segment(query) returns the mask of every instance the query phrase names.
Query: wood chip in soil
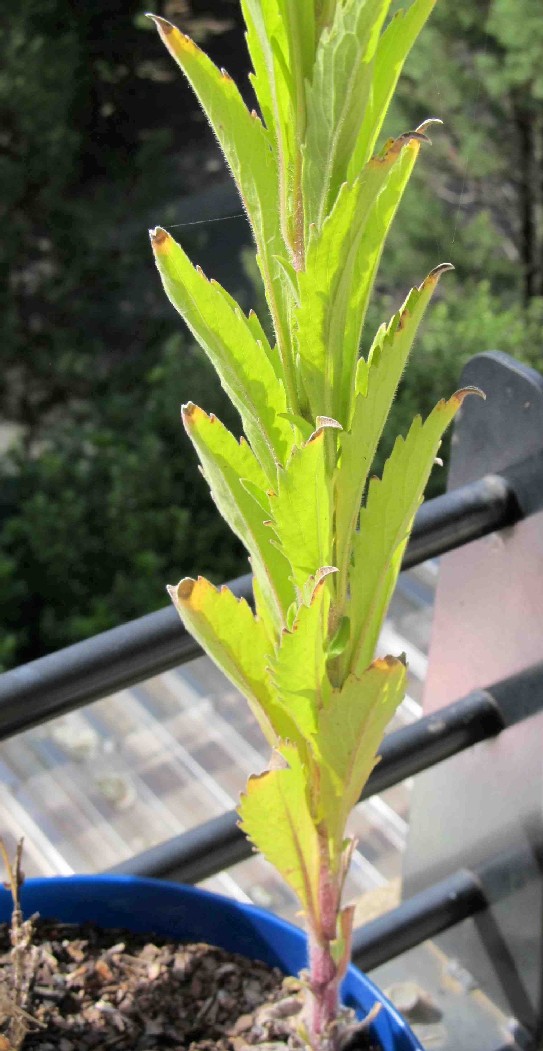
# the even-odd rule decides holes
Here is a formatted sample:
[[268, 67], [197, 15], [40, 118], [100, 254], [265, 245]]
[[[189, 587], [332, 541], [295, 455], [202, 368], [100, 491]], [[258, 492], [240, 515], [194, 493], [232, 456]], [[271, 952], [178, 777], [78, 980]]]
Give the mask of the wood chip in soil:
[[[126, 1051], [240, 1051], [257, 1046], [262, 1051], [298, 1050], [303, 1046], [296, 1032], [302, 1004], [300, 981], [283, 975], [279, 970], [205, 944], [185, 945], [120, 929], [103, 929], [91, 924], [76, 926], [37, 920], [34, 935], [34, 974], [29, 1001], [24, 1008], [36, 1022], [25, 1037], [21, 1051], [90, 1051], [94, 1049]], [[11, 963], [8, 926], [0, 924], [0, 984], [4, 985]], [[367, 1038], [356, 1041], [356, 1047], [369, 1049]]]

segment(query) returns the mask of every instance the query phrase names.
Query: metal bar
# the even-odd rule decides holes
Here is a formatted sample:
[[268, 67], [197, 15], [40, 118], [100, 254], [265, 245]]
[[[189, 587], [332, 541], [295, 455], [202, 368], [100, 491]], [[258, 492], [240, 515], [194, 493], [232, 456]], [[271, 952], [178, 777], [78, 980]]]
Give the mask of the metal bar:
[[543, 662], [523, 669], [514, 675], [502, 680], [491, 688], [493, 698], [498, 708], [505, 727], [513, 726], [537, 714], [543, 706], [541, 698], [541, 694], [543, 687]]
[[[0, 675], [0, 740], [189, 661], [201, 655], [201, 649], [185, 630], [172, 606], [137, 619]], [[512, 523], [521, 516], [513, 491], [502, 477], [488, 476], [479, 481], [425, 503], [419, 511], [403, 564], [406, 568]], [[235, 593], [251, 599], [251, 579], [248, 574], [228, 584]]]
[[167, 879], [188, 884], [196, 884], [251, 856], [252, 848], [238, 826], [238, 816], [236, 810], [230, 810], [166, 841], [160, 843], [106, 870], [107, 874], [122, 874]]
[[[140, 682], [201, 656], [202, 650], [184, 628], [173, 606], [168, 607], [123, 624], [0, 675], [0, 740]], [[251, 595], [251, 575], [246, 575], [227, 584], [237, 596]]]
[[509, 525], [523, 517], [516, 499], [514, 490], [506, 478], [496, 475], [487, 475], [476, 482], [465, 485], [424, 503], [417, 514], [408, 546], [402, 564], [402, 569], [406, 570], [430, 558], [437, 556]]
[[[362, 794], [362, 799], [382, 792], [397, 783], [443, 761], [477, 743], [499, 734], [505, 725], [492, 694], [493, 686], [486, 691], [475, 691], [465, 697], [386, 736], [380, 748], [381, 760], [373, 772]], [[543, 708], [543, 667], [539, 690], [539, 705]], [[516, 685], [512, 681], [511, 690]]]
[[[368, 781], [361, 798], [366, 799], [385, 790], [399, 781], [443, 760], [476, 743], [498, 734], [505, 726], [490, 691], [477, 691], [434, 714], [426, 717], [385, 737], [380, 750], [381, 760]], [[252, 848], [238, 827], [236, 811], [230, 811], [113, 867], [110, 872], [169, 878], [188, 883], [196, 883], [229, 866], [249, 858]], [[543, 667], [539, 687], [539, 703], [543, 708]]]
[[353, 962], [363, 970], [369, 971], [482, 910], [488, 905], [479, 879], [467, 869], [462, 869], [403, 902], [396, 908], [354, 931], [352, 944]]

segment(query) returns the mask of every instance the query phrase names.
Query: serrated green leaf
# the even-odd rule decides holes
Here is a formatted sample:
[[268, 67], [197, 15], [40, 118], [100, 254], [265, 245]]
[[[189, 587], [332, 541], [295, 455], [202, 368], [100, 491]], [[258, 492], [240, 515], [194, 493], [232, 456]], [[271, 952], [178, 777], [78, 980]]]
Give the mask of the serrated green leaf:
[[[169, 588], [172, 600], [186, 627], [210, 657], [246, 698], [265, 736], [273, 747], [277, 742], [278, 728], [274, 726], [276, 710], [266, 671], [273, 652], [273, 647], [261, 621], [255, 617], [245, 600], [236, 598], [226, 587], [218, 589], [200, 576], [196, 581], [186, 577], [178, 586]], [[287, 729], [281, 713], [277, 713], [280, 730]]]
[[303, 447], [295, 447], [285, 468], [278, 471], [277, 491], [270, 493], [271, 520], [279, 548], [290, 564], [292, 571], [292, 579], [297, 589], [301, 590], [307, 580], [319, 567], [331, 565], [331, 485], [327, 475], [325, 459], [325, 435], [321, 429]]
[[209, 120], [232, 172], [256, 235], [269, 225], [271, 216], [267, 218], [277, 198], [278, 175], [276, 157], [272, 141], [260, 121], [249, 112], [236, 85], [226, 72], [219, 70], [205, 53], [187, 36], [162, 18], [154, 18], [160, 37], [168, 50], [189, 81]]
[[348, 171], [348, 178], [353, 178], [367, 162], [374, 149], [405, 61], [422, 28], [435, 6], [436, 0], [415, 0], [408, 9], [398, 11], [387, 27], [380, 40], [375, 58], [372, 80], [372, 91], [365, 110], [363, 122], [355, 145], [352, 151]]
[[414, 165], [423, 135], [411, 133], [387, 144], [382, 154], [372, 159], [358, 178], [352, 184], [344, 183], [333, 209], [320, 230], [313, 233], [307, 250], [305, 271], [299, 274], [300, 306], [295, 312], [296, 341], [303, 381], [314, 415], [332, 415], [345, 427], [349, 423], [355, 369], [362, 326], [379, 261], [389, 228]]
[[239, 805], [240, 822], [241, 828], [265, 858], [275, 866], [298, 897], [308, 917], [317, 925], [319, 914], [319, 877], [320, 871], [319, 840], [307, 799], [307, 773], [294, 746], [285, 744], [279, 751], [283, 762], [287, 764], [284, 768], [272, 769], [250, 778]]
[[316, 733], [319, 713], [326, 703], [330, 692], [330, 685], [326, 674], [328, 617], [330, 605], [329, 589], [323, 576], [315, 588], [309, 605], [300, 604], [290, 628], [282, 632], [280, 643], [275, 656], [270, 663], [271, 680], [278, 703], [289, 713], [298, 732], [293, 739], [302, 755]]
[[372, 478], [369, 485], [367, 501], [360, 514], [360, 531], [355, 535], [353, 564], [350, 580], [351, 603], [350, 608], [352, 631], [346, 666], [356, 675], [361, 675], [371, 662], [381, 625], [400, 569], [403, 552], [444, 432], [463, 402], [465, 396], [473, 391], [469, 388], [458, 392], [447, 401], [441, 400], [423, 424], [420, 416], [416, 416], [406, 438], [398, 437], [391, 455], [385, 465], [382, 479]]
[[307, 127], [303, 151], [303, 181], [306, 239], [312, 222], [320, 228], [334, 201], [341, 185], [346, 179], [349, 162], [371, 91], [373, 60], [382, 26], [391, 0], [347, 0], [336, 7], [333, 22], [321, 35], [317, 49], [312, 79], [307, 88]]
[[260, 0], [240, 0], [246, 29], [246, 41], [253, 68], [250, 78], [268, 132], [277, 142], [277, 134], [275, 124], [275, 108], [273, 88], [273, 81], [271, 61], [271, 45], [263, 16], [262, 7]]
[[[342, 395], [337, 419], [350, 419], [352, 389], [363, 324], [382, 253], [390, 228], [417, 159], [423, 134], [418, 138], [413, 137], [416, 133], [409, 133], [388, 144], [382, 155], [369, 162], [367, 167], [371, 172], [365, 191], [375, 182], [383, 186], [375, 197], [355, 255], [351, 281], [351, 289], [345, 319], [343, 352], [335, 356], [333, 380]], [[346, 377], [341, 385], [341, 377]]]
[[273, 484], [277, 462], [285, 463], [292, 447], [292, 430], [288, 422], [279, 415], [287, 410], [285, 391], [260, 341], [256, 341], [247, 318], [216, 282], [208, 281], [202, 271], [194, 267], [179, 244], [159, 227], [152, 235], [154, 254], [166, 293], [208, 355], [220, 377], [221, 382], [240, 414], [248, 438], [258, 459]]
[[341, 689], [333, 691], [328, 704], [320, 718], [317, 745], [323, 757], [322, 804], [330, 827], [335, 828], [338, 838], [342, 837], [346, 819], [352, 808], [357, 802], [375, 764], [377, 751], [385, 729], [402, 699], [405, 691], [406, 668], [402, 662], [391, 657], [377, 660], [359, 677], [349, 676]]
[[235, 180], [244, 206], [251, 224], [258, 249], [257, 260], [261, 271], [281, 353], [288, 367], [292, 368], [290, 360], [291, 352], [287, 321], [289, 311], [288, 290], [284, 284], [280, 268], [274, 259], [284, 251], [280, 221], [278, 157], [273, 135], [263, 127], [257, 115], [249, 112], [235, 83], [226, 73], [218, 69], [205, 53], [188, 37], [163, 19], [154, 17], [161, 38], [172, 56], [187, 77], [204, 110], [215, 133]]
[[[273, 639], [277, 639], [277, 622], [274, 611], [273, 605], [269, 600], [266, 588], [262, 589], [259, 582], [259, 578], [257, 574], [253, 573], [252, 587], [253, 591], [256, 615], [262, 622], [269, 638]], [[252, 559], [249, 559], [252, 568]]]
[[294, 597], [293, 587], [289, 579], [290, 567], [286, 559], [271, 543], [270, 529], [264, 523], [270, 515], [266, 476], [247, 443], [242, 439], [239, 443], [216, 417], [208, 415], [193, 403], [183, 406], [182, 415], [185, 428], [198, 453], [203, 472], [219, 511], [249, 552], [253, 570], [260, 584], [262, 599], [268, 610], [267, 623], [270, 619], [274, 626], [274, 637], [284, 624], [287, 610]]
[[339, 566], [338, 590], [338, 602], [341, 609], [345, 600], [353, 539], [365, 487], [381, 436], [419, 325], [441, 275], [450, 265], [445, 263], [430, 273], [420, 286], [411, 290], [404, 303], [387, 325], [380, 326], [366, 361], [359, 360], [353, 415], [350, 429], [340, 436], [340, 459], [335, 481], [335, 536], [336, 550], [334, 561]]
[[299, 0], [294, 4], [289, 0], [268, 0], [264, 8], [260, 0], [241, 0], [248, 31], [247, 40], [255, 72], [252, 82], [267, 125], [273, 132], [277, 146], [281, 174], [279, 179], [280, 195], [280, 210], [283, 238], [296, 258], [299, 247], [298, 232], [301, 176], [299, 143], [303, 134], [305, 123], [305, 81], [310, 75], [315, 51], [315, 25], [313, 0]]
[[269, 518], [270, 509], [269, 504], [269, 498], [264, 488], [249, 478], [240, 477], [240, 483], [243, 488], [251, 497], [265, 515], [265, 519]]
[[[289, 149], [284, 140], [285, 133], [289, 142], [293, 136], [292, 117], [294, 100], [289, 33], [289, 25], [284, 16], [282, 0], [268, 0], [265, 11], [260, 0], [240, 0], [247, 29], [247, 43], [254, 71], [251, 79], [267, 128], [273, 134], [281, 152]], [[286, 127], [291, 114], [290, 127]]]
[[314, 431], [314, 429], [310, 422], [305, 419], [305, 418], [293, 413], [284, 413], [284, 418], [286, 419], [297, 428], [302, 442], [306, 442], [311, 436]]
[[276, 346], [271, 346], [261, 323], [254, 310], [251, 309], [247, 316], [247, 321], [256, 342], [261, 344], [271, 364], [278, 379], [282, 380], [281, 362]]

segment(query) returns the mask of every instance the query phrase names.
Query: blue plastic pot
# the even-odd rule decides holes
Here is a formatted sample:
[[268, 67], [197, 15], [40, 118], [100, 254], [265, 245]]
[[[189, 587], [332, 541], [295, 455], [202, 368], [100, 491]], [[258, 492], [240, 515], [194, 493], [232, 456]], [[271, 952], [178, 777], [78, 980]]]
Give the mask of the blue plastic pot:
[[[42, 917], [70, 923], [93, 921], [104, 927], [122, 927], [133, 931], [146, 932], [182, 941], [202, 941], [278, 967], [287, 974], [297, 974], [306, 964], [306, 941], [303, 932], [264, 910], [197, 889], [156, 880], [119, 876], [78, 876], [29, 880], [22, 887], [22, 906], [26, 916], [38, 911]], [[375, 985], [355, 968], [351, 966], [342, 987], [342, 1001], [364, 1016], [377, 1000], [384, 1005], [373, 1025], [373, 1035], [383, 1051], [423, 1051], [419, 1042], [396, 1010]], [[0, 922], [8, 920], [11, 912], [11, 899], [7, 891], [0, 890]]]

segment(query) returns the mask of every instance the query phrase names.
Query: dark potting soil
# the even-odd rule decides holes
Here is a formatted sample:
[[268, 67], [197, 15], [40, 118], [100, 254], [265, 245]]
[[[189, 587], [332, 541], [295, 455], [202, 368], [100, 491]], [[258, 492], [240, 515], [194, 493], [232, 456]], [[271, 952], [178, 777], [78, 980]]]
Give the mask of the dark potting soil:
[[[205, 944], [186, 945], [121, 930], [98, 928], [90, 924], [75, 926], [37, 920], [33, 940], [33, 975], [30, 998], [24, 1007], [33, 1021], [22, 1045], [23, 1051], [84, 1051], [109, 1048], [122, 1051], [240, 1051], [255, 1045], [274, 1051], [303, 1047], [295, 1031], [301, 1008], [301, 988], [298, 979], [285, 978], [279, 970]], [[0, 926], [0, 983], [11, 965], [9, 931], [5, 925]], [[357, 1049], [370, 1048], [370, 1044], [357, 1040]]]

